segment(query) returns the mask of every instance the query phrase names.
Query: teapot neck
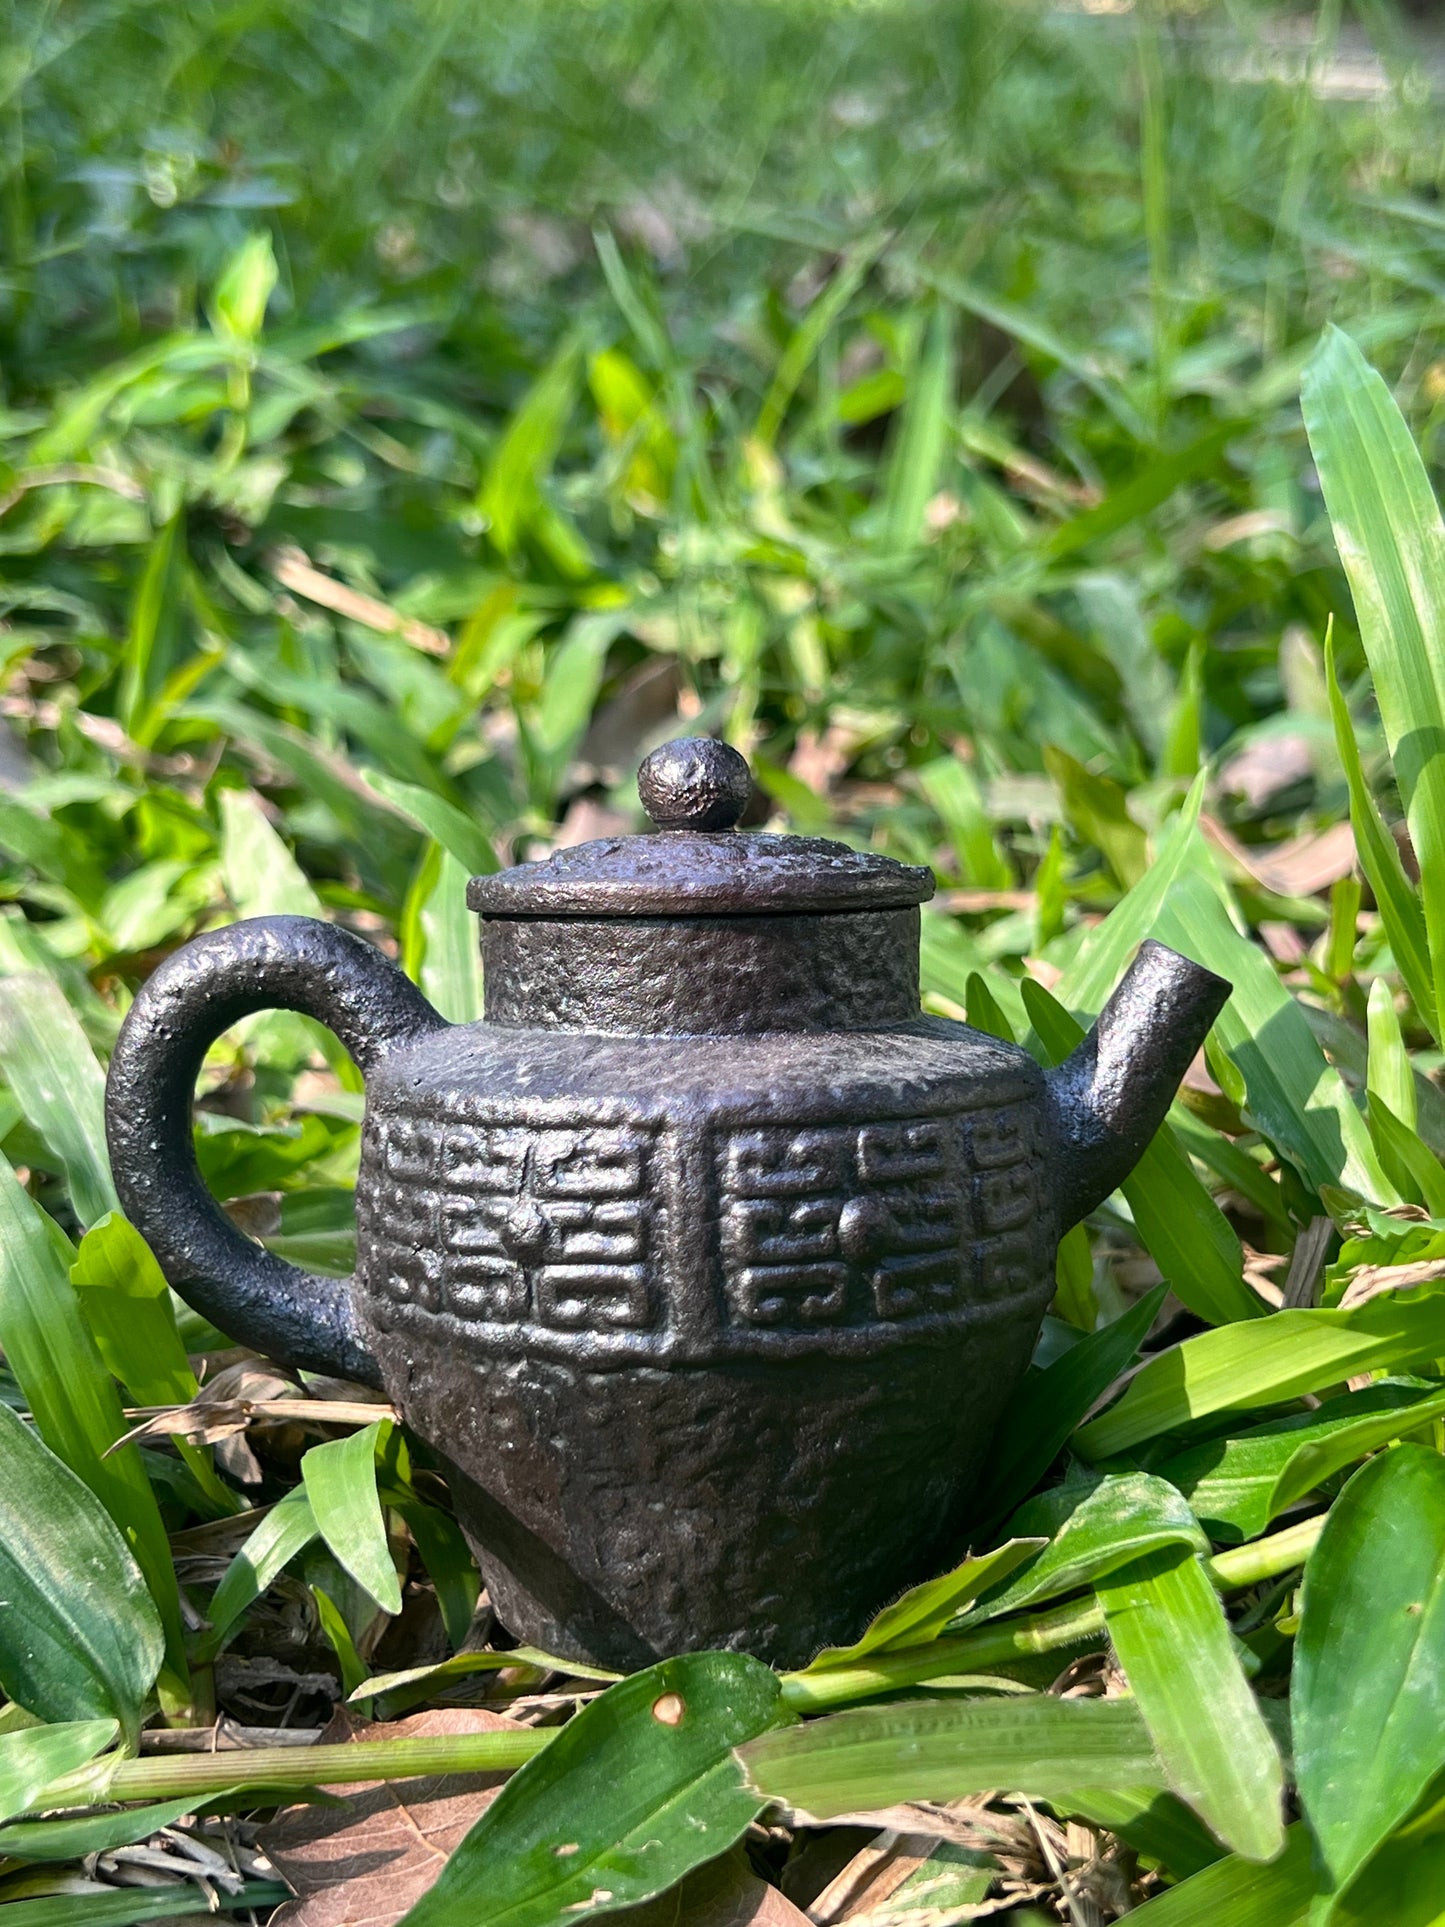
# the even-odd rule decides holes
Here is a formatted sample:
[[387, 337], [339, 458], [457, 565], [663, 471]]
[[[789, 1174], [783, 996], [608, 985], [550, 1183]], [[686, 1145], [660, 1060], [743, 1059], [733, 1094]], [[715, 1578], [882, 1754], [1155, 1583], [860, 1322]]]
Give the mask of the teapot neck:
[[483, 918], [482, 944], [487, 1022], [510, 1026], [646, 1035], [882, 1029], [919, 1017], [919, 910], [908, 907], [806, 915], [594, 918]]

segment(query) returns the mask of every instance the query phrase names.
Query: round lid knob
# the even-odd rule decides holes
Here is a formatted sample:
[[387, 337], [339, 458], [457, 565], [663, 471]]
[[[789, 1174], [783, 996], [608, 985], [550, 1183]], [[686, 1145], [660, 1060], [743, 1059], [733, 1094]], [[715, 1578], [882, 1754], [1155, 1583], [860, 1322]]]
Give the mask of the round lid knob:
[[721, 831], [735, 828], [751, 798], [752, 780], [747, 761], [730, 745], [708, 738], [680, 738], [666, 743], [647, 755], [638, 773], [638, 793], [652, 823], [661, 831]]

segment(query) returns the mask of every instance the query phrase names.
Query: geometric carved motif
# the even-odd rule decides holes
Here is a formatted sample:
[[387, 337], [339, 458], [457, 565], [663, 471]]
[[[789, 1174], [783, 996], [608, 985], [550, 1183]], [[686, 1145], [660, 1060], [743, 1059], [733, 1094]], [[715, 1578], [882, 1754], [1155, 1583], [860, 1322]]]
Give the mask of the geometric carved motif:
[[974, 1114], [968, 1120], [970, 1161], [973, 1167], [974, 1217], [978, 1242], [978, 1276], [980, 1296], [992, 1302], [1007, 1298], [1037, 1283], [1040, 1258], [1034, 1221], [1037, 1212], [1040, 1157], [1033, 1111], [1021, 1106]]
[[961, 1139], [962, 1120], [953, 1116], [860, 1125], [765, 1126], [736, 1130], [719, 1139], [720, 1240], [728, 1318], [736, 1325], [798, 1327], [891, 1321], [951, 1310], [960, 1300], [968, 1254], [968, 1183]]
[[378, 1120], [375, 1133], [373, 1278], [392, 1300], [485, 1323], [534, 1323], [560, 1330], [646, 1329], [656, 1322], [658, 1307], [653, 1275], [654, 1208], [649, 1185], [653, 1133], [632, 1125], [543, 1128], [428, 1121], [389, 1114]]

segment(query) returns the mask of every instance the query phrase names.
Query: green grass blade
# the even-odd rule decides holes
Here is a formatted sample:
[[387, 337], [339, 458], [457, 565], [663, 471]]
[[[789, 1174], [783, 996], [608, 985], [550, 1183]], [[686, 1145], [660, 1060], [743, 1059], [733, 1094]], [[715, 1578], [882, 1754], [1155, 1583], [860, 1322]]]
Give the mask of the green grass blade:
[[209, 1610], [210, 1628], [197, 1646], [198, 1658], [210, 1660], [219, 1652], [248, 1606], [261, 1595], [289, 1562], [317, 1537], [318, 1528], [304, 1484], [291, 1489], [260, 1521], [234, 1557], [212, 1598]]
[[1388, 388], [1347, 335], [1330, 326], [1305, 374], [1301, 393], [1306, 429], [1354, 602], [1387, 741], [1419, 865], [1435, 1012], [1445, 1009], [1445, 528], [1419, 452]]
[[8, 1902], [5, 1927], [135, 1927], [145, 1921], [187, 1918], [273, 1907], [292, 1897], [290, 1889], [279, 1882], [249, 1883], [235, 1893], [169, 1884], [162, 1890], [105, 1890]]
[[27, 1809], [50, 1781], [84, 1766], [117, 1736], [118, 1724], [115, 1718], [101, 1717], [33, 1727], [0, 1736], [0, 1819], [7, 1819]]
[[497, 856], [484, 829], [469, 816], [430, 789], [405, 782], [373, 769], [367, 772], [367, 784], [424, 833], [442, 846], [466, 875], [489, 874], [499, 868]]
[[168, 1690], [183, 1698], [188, 1690], [177, 1581], [160, 1513], [135, 1445], [110, 1450], [126, 1429], [119, 1398], [87, 1328], [52, 1233], [6, 1162], [0, 1157], [0, 1344], [46, 1444], [101, 1500], [142, 1570], [166, 1631]]
[[169, 1288], [153, 1255], [135, 1228], [117, 1210], [98, 1220], [84, 1236], [69, 1274], [104, 1362], [129, 1393], [132, 1404], [142, 1406], [185, 1405], [195, 1394], [198, 1385], [179, 1334]]
[[76, 1214], [86, 1226], [120, 1209], [110, 1174], [104, 1127], [104, 1076], [83, 1030], [57, 983], [39, 973], [27, 973], [0, 981], [0, 1069], [21, 1106], [22, 1114], [61, 1161]]
[[1284, 1852], [1266, 1867], [1236, 1855], [1220, 1860], [1136, 1909], [1129, 1918], [1143, 1927], [1302, 1927], [1308, 1917], [1315, 1888], [1311, 1844], [1306, 1827], [1297, 1824], [1287, 1831]]
[[0, 1829], [0, 1854], [28, 1861], [62, 1862], [146, 1840], [152, 1834], [197, 1807], [196, 1795], [188, 1794], [168, 1802], [112, 1812], [52, 1820], [20, 1821]]
[[1043, 1533], [1048, 1546], [1007, 1584], [982, 1599], [977, 1616], [992, 1618], [1033, 1607], [1092, 1584], [1110, 1572], [1158, 1549], [1181, 1546], [1192, 1552], [1207, 1553], [1209, 1545], [1188, 1506], [1168, 1481], [1144, 1472], [1131, 1472], [1059, 1486], [1030, 1500], [1010, 1519], [1007, 1530], [1018, 1538]]
[[[44, 1720], [101, 1720], [118, 1722], [132, 1744], [138, 1733], [142, 1706], [157, 1676], [165, 1649], [157, 1610], [133, 1556], [99, 1499], [8, 1407], [0, 1403], [0, 1593], [0, 1680], [10, 1697]], [[68, 1770], [57, 1766], [39, 1782]]]
[[1149, 1360], [1132, 1379], [1121, 1400], [1073, 1436], [1074, 1449], [1089, 1460], [1109, 1457], [1212, 1413], [1279, 1404], [1371, 1371], [1412, 1368], [1445, 1353], [1445, 1297], [1428, 1284], [1410, 1292], [1381, 1295], [1350, 1309], [1285, 1310], [1252, 1324], [1228, 1326], [1198, 1335]]
[[1164, 1786], [1163, 1774], [1141, 1715], [1130, 1700], [1064, 1700], [1042, 1695], [936, 1703], [922, 1701], [849, 1710], [798, 1726], [781, 1727], [739, 1749], [750, 1783], [759, 1793], [817, 1821], [914, 1801], [949, 1801], [992, 1789], [1062, 1799], [1074, 1788]]
[[1374, 1459], [1355, 1475], [1331, 1511], [1305, 1572], [1291, 1692], [1297, 1775], [1302, 1799], [1331, 1892], [1342, 1890], [1394, 1828], [1404, 1820], [1445, 1763], [1445, 1461], [1427, 1447], [1405, 1444]]
[[1390, 987], [1384, 978], [1376, 978], [1371, 985], [1367, 1002], [1367, 1025], [1368, 1045], [1367, 1090], [1371, 1103], [1382, 1100], [1394, 1118], [1413, 1132], [1419, 1120], [1413, 1071], [1406, 1050]]
[[1069, 1435], [1120, 1374], [1128, 1368], [1156, 1318], [1168, 1289], [1163, 1283], [1147, 1293], [1119, 1319], [1080, 1340], [1045, 1370], [1031, 1369], [1011, 1401], [994, 1439], [991, 1468], [987, 1482], [974, 1501], [973, 1514], [982, 1523], [1004, 1517], [1020, 1503], [1059, 1453]]
[[1327, 689], [1338, 754], [1346, 776], [1350, 802], [1350, 818], [1360, 865], [1374, 895], [1393, 957], [1420, 1016], [1438, 1042], [1441, 1034], [1423, 910], [1418, 894], [1406, 874], [1397, 843], [1386, 826], [1366, 782], [1351, 717], [1338, 683], [1332, 631], [1326, 638], [1325, 657]]
[[1266, 1531], [1273, 1520], [1336, 1473], [1388, 1443], [1445, 1415], [1445, 1392], [1423, 1395], [1403, 1386], [1382, 1385], [1327, 1400], [1312, 1411], [1297, 1414], [1194, 1446], [1157, 1466], [1157, 1471], [1187, 1496], [1191, 1508], [1215, 1539], [1250, 1539]]
[[369, 1592], [383, 1611], [395, 1615], [401, 1611], [400, 1585], [387, 1539], [384, 1516], [377, 1488], [376, 1454], [385, 1421], [379, 1421], [344, 1438], [311, 1448], [302, 1458], [302, 1474], [316, 1528], [340, 1564]]
[[953, 311], [945, 304], [939, 304], [929, 321], [917, 362], [910, 372], [909, 387], [885, 481], [882, 504], [882, 542], [889, 551], [907, 550], [919, 542], [923, 534], [927, 505], [937, 487], [947, 441], [954, 380], [955, 332]]
[[1203, 866], [1208, 861], [1201, 839], [1196, 845], [1201, 867], [1178, 877], [1154, 920], [1151, 934], [1228, 979], [1234, 988], [1213, 1032], [1244, 1077], [1250, 1113], [1261, 1131], [1296, 1164], [1310, 1186], [1338, 1186], [1378, 1203], [1395, 1203], [1394, 1189], [1380, 1165], [1367, 1128], [1340, 1075], [1325, 1059], [1299, 1003], [1289, 994], [1262, 949], [1240, 933]]
[[1241, 1668], [1220, 1598], [1195, 1551], [1175, 1546], [1153, 1551], [1096, 1583], [1110, 1636], [1173, 1791], [1196, 1811], [1225, 1845], [1249, 1860], [1268, 1861], [1285, 1845], [1281, 1808], [1285, 1780], [1279, 1754]]
[[[1161, 1127], [1120, 1188], [1130, 1206], [1138, 1236], [1181, 1301], [1209, 1323], [1220, 1324], [1263, 1317], [1268, 1309], [1244, 1281], [1241, 1241], [1203, 1184], [1167, 1123]], [[1049, 1062], [1057, 1064], [1083, 1039], [1083, 1029], [1063, 1006], [1035, 980], [1024, 979], [1022, 998]]]
[[470, 872], [447, 849], [442, 849], [434, 884], [417, 911], [424, 949], [418, 985], [434, 1007], [451, 1022], [465, 1025], [482, 1017], [484, 1005], [480, 948], [476, 916], [467, 907], [466, 888]]
[[1045, 1538], [1013, 1537], [1000, 1547], [966, 1560], [952, 1571], [913, 1588], [878, 1614], [855, 1644], [846, 1648], [825, 1647], [804, 1670], [809, 1673], [850, 1665], [872, 1653], [921, 1645], [939, 1636], [949, 1622], [1047, 1543]]

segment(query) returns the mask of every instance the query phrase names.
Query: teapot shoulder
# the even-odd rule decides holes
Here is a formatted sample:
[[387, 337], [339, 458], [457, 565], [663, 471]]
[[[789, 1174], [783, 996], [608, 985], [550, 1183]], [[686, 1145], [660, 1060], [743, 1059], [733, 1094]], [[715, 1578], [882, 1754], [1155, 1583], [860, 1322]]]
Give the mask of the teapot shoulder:
[[837, 1111], [861, 1103], [901, 1114], [916, 1108], [962, 1110], [1043, 1101], [1043, 1073], [1027, 1052], [950, 1019], [923, 1015], [905, 1024], [872, 1030], [755, 1032], [750, 1034], [641, 1036], [501, 1025], [484, 1021], [447, 1028], [391, 1054], [367, 1082], [371, 1109], [434, 1103], [439, 1111], [495, 1104], [550, 1110], [573, 1099], [584, 1109], [617, 1100], [651, 1111], [723, 1109], [760, 1102], [768, 1109]]

